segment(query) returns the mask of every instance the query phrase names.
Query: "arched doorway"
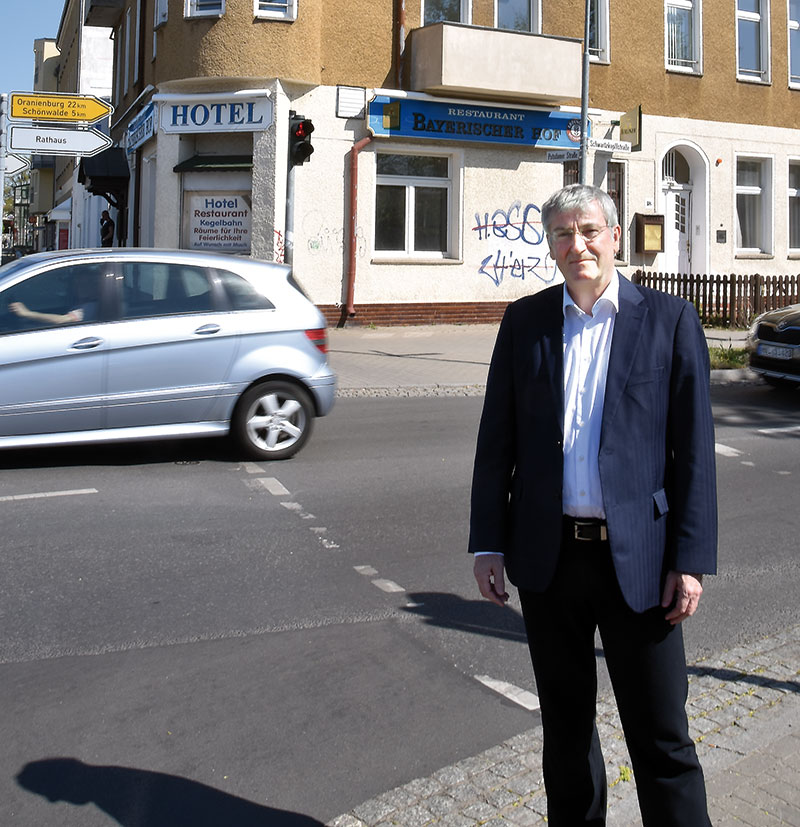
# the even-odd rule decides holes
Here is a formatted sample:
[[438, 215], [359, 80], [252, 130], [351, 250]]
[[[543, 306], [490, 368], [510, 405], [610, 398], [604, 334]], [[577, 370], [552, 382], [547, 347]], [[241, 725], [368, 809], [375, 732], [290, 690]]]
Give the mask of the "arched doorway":
[[661, 208], [665, 217], [664, 251], [658, 266], [664, 271], [671, 273], [695, 273], [706, 272], [708, 268], [707, 159], [698, 149], [686, 144], [671, 147], [663, 155], [661, 167]]

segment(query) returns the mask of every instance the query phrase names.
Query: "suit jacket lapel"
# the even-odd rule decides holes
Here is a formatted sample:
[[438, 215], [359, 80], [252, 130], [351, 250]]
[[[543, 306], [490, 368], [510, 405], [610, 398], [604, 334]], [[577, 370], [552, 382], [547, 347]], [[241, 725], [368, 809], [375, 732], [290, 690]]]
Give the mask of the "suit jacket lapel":
[[541, 353], [542, 363], [546, 366], [553, 396], [555, 410], [558, 416], [560, 430], [563, 434], [563, 412], [564, 408], [563, 393], [563, 288], [550, 290], [548, 296], [548, 304], [541, 316], [542, 322]]
[[602, 432], [606, 433], [613, 419], [633, 365], [634, 356], [641, 344], [645, 325], [647, 310], [638, 291], [632, 283], [620, 275], [619, 296], [619, 310], [615, 319], [613, 336], [609, 360], [604, 401]]

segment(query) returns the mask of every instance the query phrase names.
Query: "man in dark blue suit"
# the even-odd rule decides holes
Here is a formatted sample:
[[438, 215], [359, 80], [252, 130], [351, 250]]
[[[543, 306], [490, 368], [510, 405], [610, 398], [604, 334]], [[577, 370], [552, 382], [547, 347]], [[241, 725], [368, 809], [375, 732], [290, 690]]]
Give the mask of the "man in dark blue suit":
[[630, 283], [613, 266], [621, 231], [613, 202], [602, 189], [576, 184], [556, 193], [542, 207], [542, 221], [553, 256], [566, 282], [510, 304], [500, 327], [491, 364], [476, 451], [472, 493], [470, 547], [480, 594], [501, 606], [506, 603], [505, 573], [519, 591], [541, 707], [544, 736], [544, 772], [550, 827], [605, 824], [607, 783], [595, 720], [596, 691], [595, 631], [599, 631], [631, 757], [644, 827], [708, 827], [704, 779], [688, 729], [686, 713], [687, 675], [680, 623], [695, 612], [702, 592], [702, 576], [716, 570], [717, 519], [713, 422], [710, 405], [708, 351], [696, 311], [684, 300]]

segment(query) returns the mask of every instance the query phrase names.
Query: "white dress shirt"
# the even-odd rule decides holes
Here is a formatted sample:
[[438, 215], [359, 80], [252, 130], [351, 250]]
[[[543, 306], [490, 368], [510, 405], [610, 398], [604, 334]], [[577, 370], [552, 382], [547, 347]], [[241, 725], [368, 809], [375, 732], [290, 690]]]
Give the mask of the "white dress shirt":
[[[563, 289], [563, 374], [564, 404], [563, 477], [562, 504], [563, 512], [574, 517], [588, 517], [606, 519], [599, 473], [598, 460], [607, 372], [615, 319], [619, 306], [619, 277], [615, 271], [609, 284], [593, 306], [591, 315], [586, 313], [575, 304], [568, 292], [565, 283]], [[490, 551], [478, 551], [476, 555], [495, 553]]]
[[605, 515], [598, 460], [607, 372], [615, 319], [619, 306], [619, 277], [615, 271], [609, 284], [593, 306], [591, 314], [587, 314], [574, 303], [564, 284], [563, 293], [563, 386], [564, 390], [563, 453], [564, 458], [563, 495], [563, 513], [576, 517], [588, 517], [605, 519]]

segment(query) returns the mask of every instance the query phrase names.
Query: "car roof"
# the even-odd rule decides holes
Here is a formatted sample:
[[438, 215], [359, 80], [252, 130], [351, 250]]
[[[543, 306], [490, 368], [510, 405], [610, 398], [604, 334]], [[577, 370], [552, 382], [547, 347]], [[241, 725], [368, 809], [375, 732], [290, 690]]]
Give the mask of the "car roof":
[[200, 251], [136, 247], [120, 247], [118, 248], [82, 248], [34, 253], [15, 260], [0, 268], [0, 282], [4, 281], [6, 276], [16, 276], [30, 269], [42, 267], [49, 264], [62, 263], [112, 260], [117, 261], [127, 259], [146, 261], [179, 262], [202, 267], [212, 267], [235, 270], [257, 268], [267, 268], [288, 278], [292, 268], [285, 264], [229, 254]]

